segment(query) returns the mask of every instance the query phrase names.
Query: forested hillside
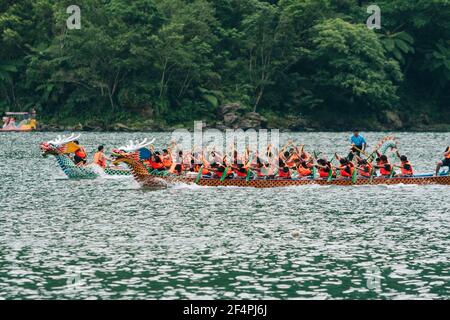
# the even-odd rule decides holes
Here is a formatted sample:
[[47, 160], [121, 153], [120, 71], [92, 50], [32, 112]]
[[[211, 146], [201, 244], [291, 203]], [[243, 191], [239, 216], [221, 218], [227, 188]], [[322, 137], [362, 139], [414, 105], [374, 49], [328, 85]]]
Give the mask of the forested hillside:
[[[202, 119], [211, 125], [223, 123], [217, 108], [231, 102], [241, 103], [240, 113], [256, 112], [264, 116], [271, 127], [327, 129], [345, 129], [355, 126], [368, 129], [450, 129], [450, 0], [379, 0], [375, 2], [381, 9], [381, 30], [368, 30], [366, 21], [370, 14], [365, 11], [372, 2], [358, 0], [112, 0], [0, 0], [0, 111], [20, 111], [35, 107], [41, 119], [50, 123], [104, 128], [113, 123], [140, 128], [166, 128], [183, 125], [192, 127], [192, 121]], [[69, 15], [65, 8], [76, 3], [81, 9], [81, 29], [69, 30], [65, 23]]]

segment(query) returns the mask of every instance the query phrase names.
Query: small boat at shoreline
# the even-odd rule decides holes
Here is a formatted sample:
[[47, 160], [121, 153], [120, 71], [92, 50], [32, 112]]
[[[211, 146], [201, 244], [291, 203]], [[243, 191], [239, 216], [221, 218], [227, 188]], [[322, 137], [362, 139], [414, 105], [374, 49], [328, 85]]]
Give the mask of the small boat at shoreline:
[[[2, 118], [3, 122], [2, 128], [0, 128], [0, 132], [28, 132], [33, 131], [37, 129], [37, 122], [35, 118], [35, 113], [23, 112], [6, 112], [4, 117]], [[19, 122], [16, 121], [17, 118], [22, 120]]]

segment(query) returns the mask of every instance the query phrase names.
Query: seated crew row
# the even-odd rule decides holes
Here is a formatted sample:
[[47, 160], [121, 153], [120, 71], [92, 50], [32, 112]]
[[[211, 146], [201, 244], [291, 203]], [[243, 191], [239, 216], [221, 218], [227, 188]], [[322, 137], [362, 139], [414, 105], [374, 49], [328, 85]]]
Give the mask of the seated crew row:
[[[152, 146], [147, 158], [144, 162], [151, 170], [164, 171], [179, 175], [189, 172], [194, 172], [198, 173], [201, 168], [203, 176], [221, 178], [225, 172], [227, 177], [248, 178], [278, 178], [283, 179], [312, 177], [317, 170], [317, 175], [322, 178], [336, 177], [349, 178], [353, 177], [355, 171], [358, 176], [367, 178], [379, 175], [385, 177], [401, 176], [406, 177], [414, 175], [413, 167], [406, 156], [400, 155], [397, 149], [396, 154], [400, 161], [399, 165], [391, 164], [386, 156], [376, 152], [377, 157], [374, 164], [370, 155], [367, 160], [361, 157], [359, 147], [355, 150], [352, 145], [350, 155], [344, 158], [336, 154], [331, 161], [313, 156], [304, 150], [304, 146], [293, 146], [288, 150], [286, 145], [279, 153], [269, 144], [264, 155], [260, 156], [256, 153], [252, 154], [248, 148], [242, 156], [234, 149], [231, 161], [225, 156], [216, 151], [209, 152], [206, 159], [203, 152], [184, 152], [180, 150], [173, 155], [170, 147], [156, 152]], [[87, 153], [78, 141], [73, 141], [78, 148], [74, 152], [73, 160], [79, 166], [86, 165]], [[92, 163], [106, 168], [106, 161], [113, 161], [104, 155], [104, 146], [99, 146]], [[440, 168], [444, 166], [450, 167], [450, 147], [447, 147], [444, 153], [444, 160], [438, 162], [436, 172], [437, 176]], [[270, 161], [262, 159], [271, 159], [274, 154], [278, 154], [278, 161], [274, 160]], [[335, 158], [339, 162], [335, 167], [332, 163]], [[395, 168], [400, 168], [400, 173], [395, 172]]]
[[[239, 155], [235, 149], [230, 160], [216, 151], [212, 151], [207, 154], [208, 160], [202, 152], [188, 152], [178, 151], [173, 161], [170, 148], [165, 149], [161, 152], [152, 150], [150, 157], [144, 162], [151, 171], [166, 171], [173, 174], [179, 175], [189, 172], [199, 173], [202, 169], [201, 175], [207, 177], [222, 178], [224, 174], [230, 178], [272, 178], [287, 179], [312, 177], [316, 171], [319, 178], [338, 178], [352, 178], [356, 172], [358, 176], [368, 178], [372, 176], [377, 176], [377, 170], [380, 176], [386, 177], [401, 176], [405, 177], [415, 175], [412, 166], [407, 157], [396, 152], [401, 162], [397, 165], [390, 164], [386, 155], [377, 154], [374, 165], [370, 159], [364, 159], [357, 155], [353, 155], [355, 163], [336, 154], [330, 162], [324, 158], [317, 159], [302, 149], [292, 148], [288, 151], [283, 151], [278, 154], [278, 162], [261, 159], [271, 159], [273, 154], [269, 146], [263, 158], [256, 153], [252, 153], [247, 149], [244, 155]], [[332, 165], [334, 158], [338, 161], [338, 165]], [[395, 167], [400, 168], [400, 173], [395, 173]]]

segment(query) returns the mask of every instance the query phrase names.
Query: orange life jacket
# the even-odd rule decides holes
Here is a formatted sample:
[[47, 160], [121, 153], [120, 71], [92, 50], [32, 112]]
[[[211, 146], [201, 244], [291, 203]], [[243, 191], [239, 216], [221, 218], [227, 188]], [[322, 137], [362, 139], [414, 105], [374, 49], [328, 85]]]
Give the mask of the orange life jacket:
[[309, 176], [313, 173], [312, 172], [310, 168], [305, 168], [304, 166], [300, 165], [297, 170], [300, 176]]
[[172, 160], [171, 156], [169, 155], [165, 156], [163, 156], [163, 163], [164, 167], [168, 168], [167, 169], [171, 167], [173, 163]]
[[446, 159], [450, 159], [450, 146], [448, 147], [446, 152], [448, 152], [447, 156], [446, 154]]
[[402, 163], [401, 170], [402, 175], [413, 175], [413, 168], [409, 161]]
[[80, 147], [79, 149], [75, 151], [75, 155], [80, 158], [83, 159], [87, 158], [85, 157], [87, 156], [85, 151], [83, 147]]
[[158, 170], [166, 167], [164, 165], [163, 162], [159, 162], [151, 161], [150, 163], [152, 168], [155, 170]]
[[[201, 167], [201, 165], [199, 164], [195, 164], [194, 167], [194, 172], [197, 172], [198, 173]], [[206, 175], [209, 174], [209, 170], [205, 168], [203, 168], [202, 171], [202, 175]]]
[[386, 176], [390, 176], [393, 170], [393, 166], [389, 163], [388, 162], [386, 163], [381, 164], [380, 173], [381, 175]]

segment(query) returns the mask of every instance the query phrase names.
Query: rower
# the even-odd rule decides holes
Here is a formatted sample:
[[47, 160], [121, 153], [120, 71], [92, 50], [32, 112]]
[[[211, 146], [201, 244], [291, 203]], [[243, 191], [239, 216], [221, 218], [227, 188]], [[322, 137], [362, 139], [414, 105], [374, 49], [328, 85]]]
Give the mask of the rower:
[[300, 177], [307, 177], [311, 175], [312, 173], [312, 169], [311, 171], [312, 166], [313, 166], [311, 162], [301, 161], [299, 160], [301, 159], [297, 159], [293, 160], [295, 161], [297, 169], [297, 171]]
[[336, 168], [340, 171], [340, 173], [341, 177], [346, 178], [351, 178], [355, 169], [353, 163], [343, 158], [339, 158], [340, 166]]
[[75, 151], [74, 154], [74, 161], [77, 166], [84, 165], [86, 164], [87, 160], [87, 155], [85, 149], [78, 143], [80, 142], [76, 140], [72, 142], [78, 147]]
[[448, 146], [445, 151], [444, 154], [444, 158], [443, 160], [438, 162], [437, 165], [435, 175], [438, 176], [440, 171], [441, 167], [448, 167], [450, 171], [450, 146]]
[[414, 175], [413, 167], [412, 166], [408, 159], [405, 155], [400, 155], [398, 151], [396, 153], [401, 162], [401, 165], [396, 167], [400, 168], [402, 177], [410, 177]]
[[162, 161], [160, 152], [158, 151], [156, 151], [152, 156], [150, 162], [150, 164], [153, 170], [162, 171], [166, 170]]
[[282, 179], [290, 179], [291, 177], [290, 171], [288, 165], [287, 167], [283, 160], [279, 159], [279, 166], [278, 173], [278, 177]]
[[168, 151], [171, 149], [163, 149], [162, 161], [165, 168], [168, 170], [171, 168], [173, 163], [171, 153]]
[[358, 158], [358, 172], [360, 176], [368, 178], [371, 176], [372, 169], [372, 165], [365, 159]]
[[360, 156], [361, 151], [365, 151], [367, 145], [366, 142], [365, 138], [359, 134], [359, 130], [354, 128], [353, 133], [353, 134], [350, 139], [352, 146], [351, 145], [351, 150], [347, 158], [348, 158], [349, 161], [352, 161], [355, 154], [359, 156]]
[[105, 146], [101, 145], [98, 147], [98, 151], [94, 154], [93, 163], [103, 168], [107, 167], [106, 166], [106, 161], [112, 161], [111, 159], [106, 157], [104, 153], [104, 147]]
[[245, 164], [237, 164], [235, 168], [234, 167], [234, 171], [237, 177], [242, 178], [246, 178], [248, 173], [248, 169], [243, 165]]
[[[327, 178], [329, 175], [329, 173], [332, 169], [331, 163], [328, 161], [324, 159], [319, 159], [318, 161], [317, 159], [317, 164], [315, 165], [318, 169], [319, 175], [321, 178]], [[334, 170], [332, 172], [332, 176], [334, 177], [336, 176]]]
[[390, 177], [392, 174], [394, 169], [393, 168], [392, 164], [390, 164], [386, 155], [381, 155], [379, 159], [379, 163], [378, 161], [376, 166], [375, 164], [375, 168], [380, 169], [380, 175], [384, 177]]

